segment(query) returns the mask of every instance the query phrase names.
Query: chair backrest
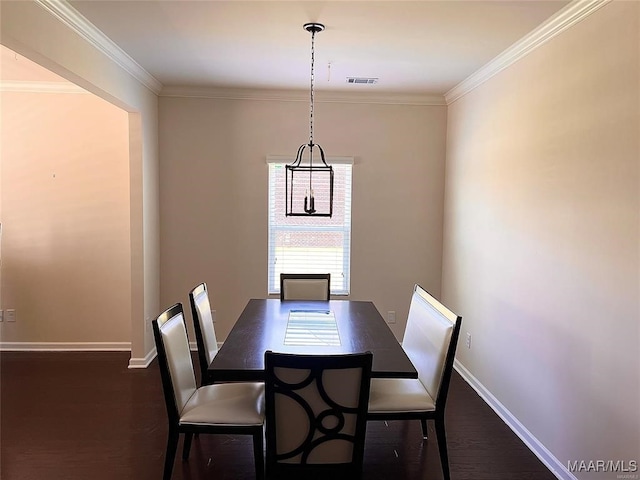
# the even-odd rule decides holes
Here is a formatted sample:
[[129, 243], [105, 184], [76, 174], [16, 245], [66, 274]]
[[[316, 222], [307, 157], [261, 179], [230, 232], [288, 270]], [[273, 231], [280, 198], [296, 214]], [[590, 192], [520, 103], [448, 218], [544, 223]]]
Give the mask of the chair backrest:
[[186, 403], [197, 389], [184, 318], [183, 307], [179, 302], [168, 309], [152, 322], [166, 404], [170, 422], [177, 422]]
[[411, 301], [407, 323], [402, 344], [403, 348], [418, 371], [419, 379], [436, 403], [436, 409], [445, 402], [452, 370], [459, 333], [462, 319], [451, 311], [418, 285], [415, 285]]
[[281, 300], [319, 300], [328, 301], [330, 298], [330, 274], [302, 274], [280, 273], [280, 296]]
[[198, 356], [202, 378], [205, 378], [207, 370], [216, 355], [218, 351], [218, 347], [206, 283], [201, 283], [194, 288], [189, 294], [192, 315], [197, 346]]
[[342, 355], [301, 355], [277, 353], [266, 351], [265, 356], [265, 393], [267, 477], [282, 478], [356, 478], [361, 474], [363, 457], [372, 360], [371, 352]]

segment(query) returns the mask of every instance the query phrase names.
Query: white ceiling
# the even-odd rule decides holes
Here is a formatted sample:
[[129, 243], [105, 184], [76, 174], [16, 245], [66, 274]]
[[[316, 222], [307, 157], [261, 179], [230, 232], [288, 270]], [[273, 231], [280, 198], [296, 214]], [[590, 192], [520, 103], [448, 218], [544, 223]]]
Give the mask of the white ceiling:
[[[326, 31], [316, 34], [316, 90], [439, 95], [447, 92], [567, 5], [565, 0], [469, 1], [345, 1], [250, 1], [130, 0], [108, 1], [70, 0], [69, 4], [114, 42], [165, 87], [291, 89], [309, 89], [311, 35], [302, 28], [303, 24], [311, 21], [325, 23]], [[378, 77], [377, 85], [348, 85], [346, 76]]]

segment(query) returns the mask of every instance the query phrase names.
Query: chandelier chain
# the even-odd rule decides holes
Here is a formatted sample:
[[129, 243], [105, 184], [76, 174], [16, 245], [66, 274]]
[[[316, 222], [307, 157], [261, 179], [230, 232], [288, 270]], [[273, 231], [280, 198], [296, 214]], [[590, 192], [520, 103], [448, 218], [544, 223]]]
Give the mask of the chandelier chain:
[[315, 42], [315, 30], [312, 30], [311, 47], [311, 70], [310, 101], [310, 140], [309, 142], [310, 146], [313, 145], [313, 125], [314, 103], [314, 72], [315, 54], [315, 50], [314, 46]]
[[[305, 23], [302, 28], [311, 34], [310, 99], [309, 143], [300, 145], [294, 162], [286, 167], [285, 198], [285, 216], [302, 216], [331, 217], [333, 212], [334, 184], [334, 173], [332, 167], [326, 163], [324, 152], [320, 145], [314, 145], [314, 97], [315, 75], [315, 34], [324, 30], [325, 26], [320, 23]], [[324, 178], [320, 183], [319, 191], [315, 193], [313, 180], [315, 172], [321, 172]], [[321, 162], [319, 166], [314, 165], [314, 146], [318, 149]], [[325, 210], [326, 204], [325, 197], [328, 192], [328, 211]], [[308, 155], [308, 161], [302, 162], [306, 151]], [[308, 188], [305, 181], [305, 175], [308, 174]], [[294, 182], [294, 173], [301, 173], [296, 178]], [[318, 204], [320, 212], [314, 207]], [[302, 192], [305, 188], [304, 197], [302, 197]], [[320, 203], [316, 201], [319, 195]]]

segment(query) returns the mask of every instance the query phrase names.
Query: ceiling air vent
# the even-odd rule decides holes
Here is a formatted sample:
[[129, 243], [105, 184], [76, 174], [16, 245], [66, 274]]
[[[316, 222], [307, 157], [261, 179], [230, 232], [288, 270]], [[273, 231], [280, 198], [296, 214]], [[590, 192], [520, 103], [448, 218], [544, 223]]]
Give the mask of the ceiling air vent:
[[352, 84], [375, 84], [378, 82], [378, 78], [366, 77], [347, 77], [347, 83]]

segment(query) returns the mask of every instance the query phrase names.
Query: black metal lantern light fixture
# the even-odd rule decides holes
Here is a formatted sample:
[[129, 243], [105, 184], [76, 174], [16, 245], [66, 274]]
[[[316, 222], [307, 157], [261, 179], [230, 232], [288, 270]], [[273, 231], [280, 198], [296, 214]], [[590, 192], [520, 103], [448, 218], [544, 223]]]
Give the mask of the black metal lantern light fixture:
[[[285, 188], [286, 204], [285, 216], [306, 216], [331, 217], [333, 212], [333, 187], [334, 175], [333, 168], [326, 163], [324, 151], [321, 146], [313, 143], [314, 85], [314, 73], [315, 53], [314, 48], [315, 34], [324, 30], [325, 26], [319, 23], [307, 23], [302, 27], [311, 34], [311, 77], [310, 100], [310, 129], [309, 142], [301, 145], [298, 149], [295, 161], [286, 166], [286, 184]], [[317, 147], [321, 159], [314, 164], [314, 151]]]

